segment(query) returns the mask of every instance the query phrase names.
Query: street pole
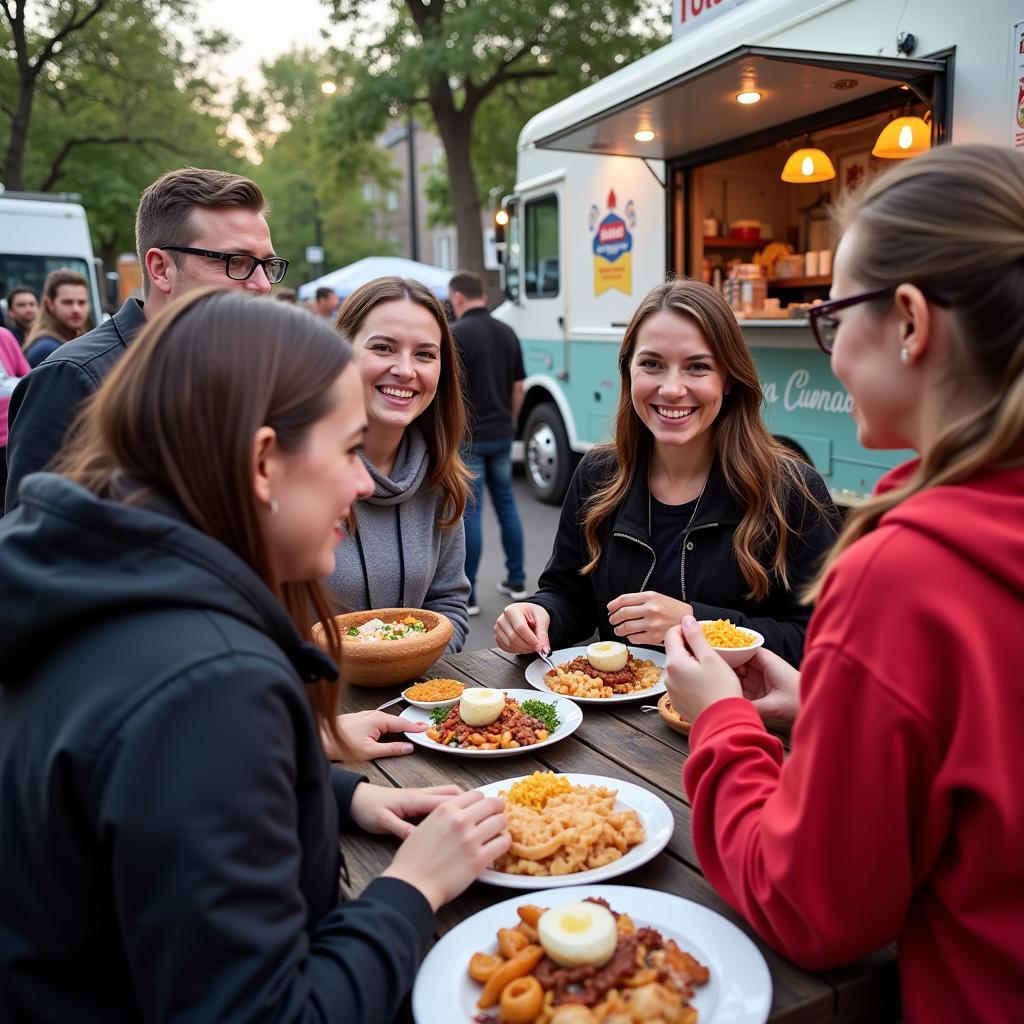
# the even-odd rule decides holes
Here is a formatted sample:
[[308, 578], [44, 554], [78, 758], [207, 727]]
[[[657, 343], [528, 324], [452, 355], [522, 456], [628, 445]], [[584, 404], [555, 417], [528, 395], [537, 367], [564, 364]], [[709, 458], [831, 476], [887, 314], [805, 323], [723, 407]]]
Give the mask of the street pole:
[[407, 173], [409, 197], [410, 239], [410, 255], [413, 260], [419, 260], [418, 215], [416, 177], [415, 142], [415, 124], [411, 109], [407, 113]]

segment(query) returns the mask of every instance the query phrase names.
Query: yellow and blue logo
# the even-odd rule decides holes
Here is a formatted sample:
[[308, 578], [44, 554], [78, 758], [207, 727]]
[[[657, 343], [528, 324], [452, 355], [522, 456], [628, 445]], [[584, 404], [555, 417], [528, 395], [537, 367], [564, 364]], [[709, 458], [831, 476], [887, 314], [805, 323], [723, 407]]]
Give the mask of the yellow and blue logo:
[[598, 296], [611, 289], [616, 289], [627, 295], [632, 295], [632, 258], [633, 236], [631, 230], [636, 224], [635, 203], [631, 200], [626, 204], [623, 217], [616, 213], [616, 193], [612, 190], [608, 194], [606, 215], [599, 221], [600, 211], [596, 204], [592, 205], [590, 213], [590, 229], [593, 234], [594, 272], [594, 295]]

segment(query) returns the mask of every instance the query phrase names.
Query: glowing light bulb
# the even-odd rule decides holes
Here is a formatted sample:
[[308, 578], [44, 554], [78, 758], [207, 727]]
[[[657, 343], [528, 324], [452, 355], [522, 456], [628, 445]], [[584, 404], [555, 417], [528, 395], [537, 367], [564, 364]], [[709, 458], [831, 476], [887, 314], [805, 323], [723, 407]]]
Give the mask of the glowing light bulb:
[[801, 166], [801, 173], [805, 176], [810, 177], [814, 172], [814, 164], [813, 159], [809, 156], [805, 156], [802, 161]]
[[913, 131], [910, 125], [905, 125], [900, 129], [898, 140], [898, 144], [900, 148], [905, 150], [910, 148], [913, 143]]
[[639, 142], [651, 142], [655, 137], [655, 133], [653, 130], [645, 129], [634, 132], [634, 139]]

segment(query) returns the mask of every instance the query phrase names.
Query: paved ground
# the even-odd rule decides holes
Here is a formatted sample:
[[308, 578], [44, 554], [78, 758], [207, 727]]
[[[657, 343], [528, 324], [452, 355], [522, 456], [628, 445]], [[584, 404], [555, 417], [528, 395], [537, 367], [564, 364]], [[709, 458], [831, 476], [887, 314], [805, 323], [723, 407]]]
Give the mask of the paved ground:
[[[498, 592], [496, 587], [505, 577], [505, 565], [498, 524], [489, 496], [485, 496], [483, 551], [477, 584], [477, 594], [481, 611], [479, 616], [470, 619], [470, 632], [464, 650], [494, 647], [493, 624], [511, 598]], [[525, 537], [527, 589], [532, 592], [539, 575], [549, 558], [560, 512], [559, 507], [542, 504], [533, 497], [518, 467], [514, 481], [514, 490]]]

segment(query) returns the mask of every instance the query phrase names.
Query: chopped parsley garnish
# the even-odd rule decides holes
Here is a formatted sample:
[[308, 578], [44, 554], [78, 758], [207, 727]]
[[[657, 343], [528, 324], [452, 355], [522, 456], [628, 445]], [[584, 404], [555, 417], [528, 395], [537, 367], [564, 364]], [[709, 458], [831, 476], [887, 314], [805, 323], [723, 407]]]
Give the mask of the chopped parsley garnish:
[[434, 725], [440, 725], [447, 716], [450, 710], [450, 707], [443, 707], [433, 709], [429, 712], [430, 718]]
[[520, 703], [523, 713], [541, 721], [547, 728], [549, 733], [553, 733], [558, 727], [560, 723], [554, 705], [540, 700], [527, 700]]
[[350, 626], [347, 632], [347, 635], [352, 636], [359, 636], [360, 634], [358, 628], [354, 626]]

